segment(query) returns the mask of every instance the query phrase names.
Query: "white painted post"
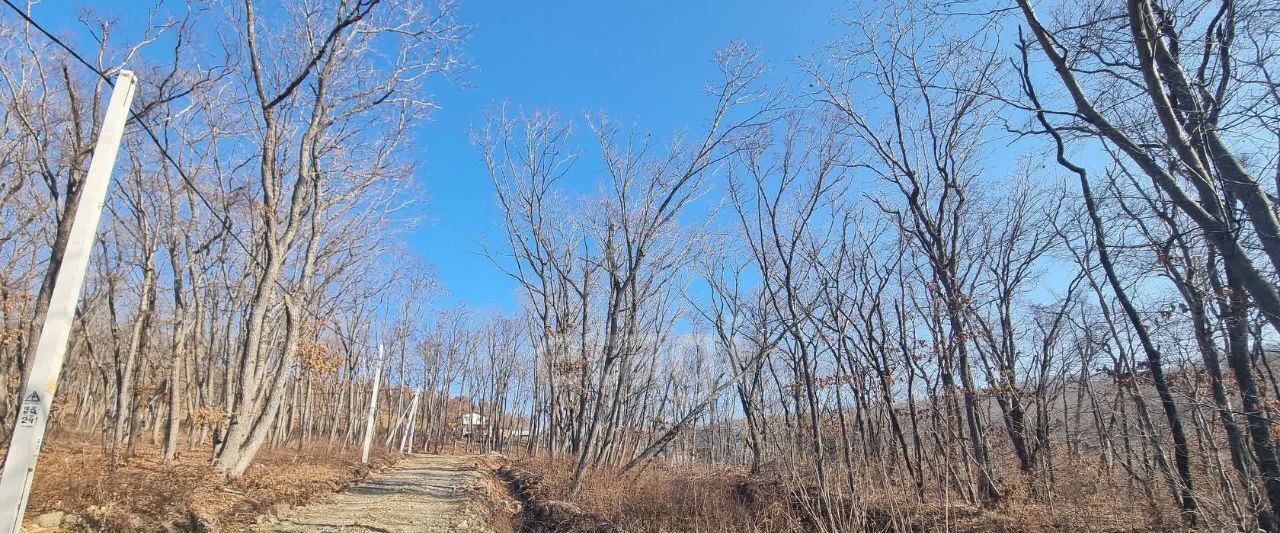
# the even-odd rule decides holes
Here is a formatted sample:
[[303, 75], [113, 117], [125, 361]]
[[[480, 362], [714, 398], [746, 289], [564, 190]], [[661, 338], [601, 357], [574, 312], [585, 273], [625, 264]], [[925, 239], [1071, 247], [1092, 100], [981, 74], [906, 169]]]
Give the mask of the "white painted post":
[[0, 532], [19, 533], [47, 423], [52, 400], [64, 362], [71, 328], [84, 280], [108, 186], [110, 175], [116, 159], [137, 81], [132, 71], [122, 70], [117, 77], [84, 182], [62, 261], [55, 279], [48, 311], [37, 342], [30, 374], [22, 392], [20, 411], [14, 427], [0, 480]]
[[402, 439], [400, 445], [400, 453], [412, 453], [412, 449], [417, 411], [421, 391], [421, 387], [414, 391], [409, 409], [408, 424], [407, 430], [402, 432]]
[[362, 452], [362, 463], [368, 463], [376, 417], [378, 393], [380, 388], [380, 381], [384, 355], [383, 345], [379, 342], [378, 349], [378, 358], [375, 373], [363, 443]]

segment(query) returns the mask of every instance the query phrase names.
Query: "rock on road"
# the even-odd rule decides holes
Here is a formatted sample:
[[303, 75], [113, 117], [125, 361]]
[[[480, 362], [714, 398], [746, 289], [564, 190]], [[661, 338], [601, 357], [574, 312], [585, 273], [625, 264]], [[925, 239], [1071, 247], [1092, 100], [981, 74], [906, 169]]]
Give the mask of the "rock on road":
[[290, 532], [425, 532], [490, 533], [496, 530], [490, 524], [493, 506], [490, 490], [493, 486], [492, 470], [480, 456], [417, 455], [404, 458], [393, 469], [380, 473], [342, 493], [334, 494], [322, 501], [300, 507], [261, 527], [257, 531]]

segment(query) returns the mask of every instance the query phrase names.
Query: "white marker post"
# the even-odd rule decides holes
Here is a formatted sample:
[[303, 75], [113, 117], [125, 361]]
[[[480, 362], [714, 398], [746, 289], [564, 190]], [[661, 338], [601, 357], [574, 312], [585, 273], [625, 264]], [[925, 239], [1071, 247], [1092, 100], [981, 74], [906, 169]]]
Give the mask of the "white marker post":
[[362, 463], [368, 463], [374, 428], [377, 410], [377, 402], [384, 355], [383, 345], [379, 342], [378, 349], [378, 358], [376, 367], [367, 420], [363, 441], [362, 454]]
[[402, 431], [402, 438], [400, 444], [400, 453], [412, 453], [412, 449], [417, 410], [419, 403], [421, 388], [414, 389], [414, 392], [409, 409], [408, 422], [408, 427], [406, 431]]
[[64, 362], [71, 328], [84, 280], [110, 178], [129, 113], [129, 108], [138, 82], [132, 71], [122, 70], [118, 74], [84, 182], [61, 265], [56, 276], [47, 315], [37, 342], [31, 371], [21, 397], [20, 413], [14, 427], [0, 480], [0, 531], [7, 533], [19, 532], [49, 416], [52, 400]]

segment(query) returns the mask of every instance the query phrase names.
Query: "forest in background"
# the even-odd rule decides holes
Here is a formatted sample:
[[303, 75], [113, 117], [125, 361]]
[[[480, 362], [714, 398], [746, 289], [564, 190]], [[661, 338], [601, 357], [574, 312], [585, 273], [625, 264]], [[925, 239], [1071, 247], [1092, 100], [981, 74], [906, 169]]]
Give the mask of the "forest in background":
[[[93, 255], [53, 413], [54, 436], [94, 443], [112, 465], [145, 452], [168, 462], [197, 454], [224, 479], [242, 478], [260, 453], [359, 447], [372, 395], [379, 397], [374, 443], [383, 450], [501, 452], [547, 468], [548, 497], [579, 503], [638, 529], [895, 530], [950, 528], [963, 509], [992, 521], [1034, 508], [1044, 529], [1280, 530], [1280, 465], [1272, 420], [1280, 406], [1273, 347], [1280, 331], [1280, 94], [1276, 81], [1280, 10], [1263, 1], [931, 2], [847, 6], [842, 38], [791, 64], [767, 65], [751, 45], [732, 42], [711, 58], [720, 76], [707, 82], [706, 112], [677, 133], [654, 136], [597, 113], [579, 120], [498, 103], [471, 139], [493, 185], [501, 233], [477, 245], [517, 283], [521, 312], [508, 316], [437, 304], [444, 289], [427, 263], [406, 254], [407, 206], [422, 200], [413, 135], [436, 107], [429, 86], [464, 74], [466, 26], [450, 4], [400, 0], [232, 2], [148, 11], [139, 36], [124, 41], [107, 20], [84, 19], [94, 38], [78, 58], [20, 19], [0, 17], [0, 329], [0, 411], [12, 413], [42, 323], [113, 73], [128, 67], [142, 80]], [[774, 482], [767, 494], [787, 511], [698, 523], [712, 503], [661, 519], [662, 507], [595, 509], [604, 488], [647, 474], [704, 471]], [[583, 194], [563, 182], [586, 168], [594, 187]]]

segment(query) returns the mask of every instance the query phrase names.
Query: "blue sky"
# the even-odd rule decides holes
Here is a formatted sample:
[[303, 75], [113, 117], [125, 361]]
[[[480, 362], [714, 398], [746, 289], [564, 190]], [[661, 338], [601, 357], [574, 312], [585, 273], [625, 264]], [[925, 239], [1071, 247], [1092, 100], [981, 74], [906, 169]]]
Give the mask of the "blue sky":
[[[811, 54], [840, 33], [832, 15], [845, 8], [837, 0], [788, 3], [722, 0], [690, 2], [664, 0], [655, 2], [463, 2], [458, 18], [473, 27], [464, 52], [473, 66], [462, 78], [463, 82], [435, 91], [442, 108], [420, 138], [424, 162], [420, 176], [429, 198], [422, 214], [427, 218], [409, 238], [414, 250], [435, 264], [450, 293], [447, 303], [467, 302], [482, 309], [516, 310], [515, 285], [479, 254], [481, 239], [498, 237], [499, 221], [490, 182], [467, 135], [482, 123], [484, 111], [505, 100], [514, 108], [550, 110], [575, 121], [577, 132], [584, 133], [583, 113], [603, 111], [615, 119], [663, 137], [680, 128], [697, 128], [711, 108], [702, 86], [715, 77], [712, 52], [737, 39], [760, 48], [780, 79], [794, 72], [794, 57]], [[579, 183], [593, 183], [591, 160], [575, 166]], [[580, 144], [589, 149], [591, 140], [579, 134]]]
[[[711, 54], [736, 39], [758, 48], [773, 67], [777, 83], [796, 74], [795, 58], [812, 54], [840, 34], [834, 15], [850, 9], [840, 0], [777, 2], [738, 0], [628, 2], [468, 0], [458, 2], [458, 20], [471, 28], [462, 52], [470, 67], [453, 82], [437, 84], [433, 92], [441, 108], [420, 132], [416, 145], [421, 163], [417, 179], [428, 199], [416, 213], [423, 221], [406, 235], [409, 249], [434, 265], [450, 293], [442, 305], [465, 303], [478, 309], [511, 312], [517, 309], [516, 285], [480, 254], [482, 240], [498, 243], [499, 217], [489, 179], [468, 135], [481, 124], [486, 111], [505, 101], [514, 109], [553, 111], [575, 122], [579, 144], [587, 155], [569, 178], [586, 191], [597, 180], [589, 157], [592, 140], [585, 135], [584, 113], [603, 112], [622, 124], [633, 125], [662, 139], [679, 129], [696, 129], [705, 119], [711, 105], [702, 87], [716, 76]], [[46, 0], [33, 6], [32, 16], [55, 33], [80, 44], [88, 42], [87, 30], [74, 18], [83, 7], [116, 20], [125, 30], [140, 24], [143, 13], [126, 2], [107, 0]]]

